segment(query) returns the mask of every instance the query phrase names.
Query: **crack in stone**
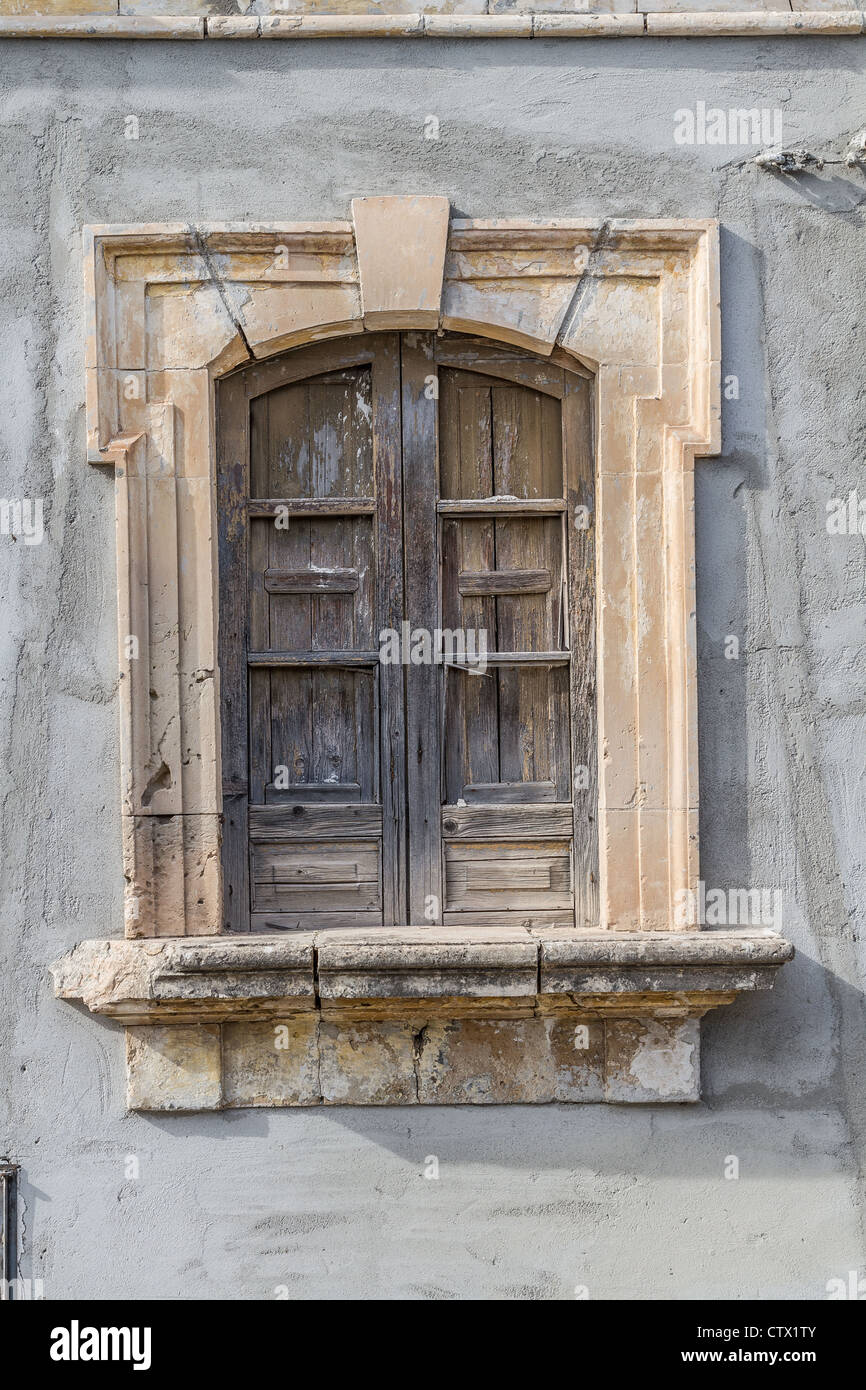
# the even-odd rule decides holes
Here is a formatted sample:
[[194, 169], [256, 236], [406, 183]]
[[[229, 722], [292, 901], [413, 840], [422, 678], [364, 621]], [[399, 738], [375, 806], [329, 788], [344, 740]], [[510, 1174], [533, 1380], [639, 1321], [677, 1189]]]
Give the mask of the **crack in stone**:
[[251, 361], [256, 358], [251, 348], [243, 327], [234, 311], [226, 293], [223, 280], [217, 271], [207, 247], [203, 236], [198, 227], [193, 224], [189, 224], [189, 231], [194, 240], [198, 251], [204, 262], [225, 310], [233, 324]]

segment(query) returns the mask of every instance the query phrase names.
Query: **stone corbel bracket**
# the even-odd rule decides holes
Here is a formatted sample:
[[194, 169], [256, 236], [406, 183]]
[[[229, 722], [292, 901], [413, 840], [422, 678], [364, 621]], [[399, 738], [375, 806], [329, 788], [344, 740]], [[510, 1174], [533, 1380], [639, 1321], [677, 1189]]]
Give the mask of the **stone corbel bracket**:
[[775, 971], [794, 954], [788, 943], [769, 931], [656, 934], [597, 934], [511, 930], [469, 940], [456, 933], [417, 929], [403, 933], [299, 933], [290, 938], [83, 942], [53, 967], [56, 994], [127, 1025], [129, 1107], [144, 1110], [190, 1110], [262, 1105], [626, 1101], [694, 1101], [699, 1097], [699, 1016], [746, 993], [771, 988]]
[[444, 197], [359, 198], [350, 222], [99, 227], [85, 230], [88, 458], [116, 469], [119, 642], [126, 930], [130, 937], [209, 935], [221, 931], [219, 708], [213, 382], [234, 367], [319, 339], [388, 329], [439, 328], [517, 345], [564, 363], [579, 361], [595, 374], [597, 474], [596, 513], [599, 766], [600, 926], [617, 931], [677, 931], [685, 894], [696, 885], [698, 812], [694, 614], [693, 462], [719, 450], [720, 354], [717, 224], [710, 221], [555, 220], [542, 223], [455, 219]]

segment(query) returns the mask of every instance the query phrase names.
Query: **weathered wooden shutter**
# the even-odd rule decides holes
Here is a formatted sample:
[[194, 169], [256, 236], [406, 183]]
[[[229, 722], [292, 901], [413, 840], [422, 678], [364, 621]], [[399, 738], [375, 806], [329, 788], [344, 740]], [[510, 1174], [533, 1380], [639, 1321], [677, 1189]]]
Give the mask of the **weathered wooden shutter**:
[[395, 844], [406, 816], [402, 672], [379, 664], [379, 631], [400, 621], [403, 612], [399, 424], [398, 341], [377, 336], [360, 347], [311, 349], [229, 378], [220, 388], [221, 669], [223, 677], [224, 866], [227, 923], [235, 930], [405, 922], [405, 856]]
[[[474, 926], [502, 921], [573, 924], [594, 921], [594, 706], [591, 530], [574, 524], [581, 506], [593, 510], [588, 381], [562, 368], [465, 340], [410, 333], [318, 346], [238, 373], [219, 384], [220, 664], [222, 682], [226, 925], [233, 930], [444, 922]], [[405, 637], [410, 631], [445, 632], [444, 663], [380, 663], [380, 634], [387, 628]], [[487, 637], [486, 671], [461, 661], [447, 633], [470, 639], [481, 630]]]
[[444, 920], [451, 924], [477, 926], [519, 921], [534, 925], [581, 925], [595, 921], [595, 755], [591, 522], [592, 498], [589, 382], [563, 368], [478, 345], [469, 348], [447, 340], [438, 342], [440, 494], [443, 627], [487, 632], [486, 674], [478, 675], [470, 663], [446, 667], [443, 836]]

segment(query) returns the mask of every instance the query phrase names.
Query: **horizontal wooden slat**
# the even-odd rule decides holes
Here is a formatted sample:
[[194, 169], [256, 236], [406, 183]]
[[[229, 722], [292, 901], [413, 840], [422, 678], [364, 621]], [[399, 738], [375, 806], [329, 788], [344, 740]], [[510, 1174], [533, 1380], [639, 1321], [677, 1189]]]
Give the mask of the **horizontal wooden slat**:
[[286, 499], [272, 498], [250, 499], [247, 503], [249, 517], [270, 517], [274, 516], [301, 517], [323, 515], [347, 516], [373, 514], [376, 510], [376, 501], [372, 498], [331, 497], [327, 498], [300, 498]]
[[527, 859], [503, 864], [497, 860], [493, 860], [476, 864], [467, 863], [451, 866], [448, 876], [449, 890], [460, 892], [486, 891], [509, 892], [512, 888], [531, 889], [538, 891], [552, 889], [550, 862]]
[[480, 381], [485, 385], [509, 381], [562, 398], [563, 390], [563, 369], [546, 362], [538, 362], [510, 355], [505, 350], [491, 349], [480, 343], [439, 339], [435, 343], [434, 355], [437, 366], [461, 370], [467, 383]]
[[442, 831], [445, 839], [518, 839], [571, 837], [574, 813], [570, 805], [536, 804], [482, 805], [462, 807], [447, 806], [442, 809]]
[[279, 911], [290, 912], [294, 910], [312, 913], [323, 911], [353, 911], [369, 909], [380, 906], [380, 891], [378, 882], [364, 882], [348, 884], [310, 885], [292, 885], [279, 883], [254, 881], [252, 887], [252, 907], [254, 912], [272, 908]]
[[515, 927], [548, 929], [554, 927], [574, 928], [574, 912], [572, 908], [554, 909], [549, 904], [541, 908], [523, 908], [510, 911], [492, 910], [463, 910], [451, 908], [443, 912], [443, 926], [465, 930], [489, 931], [498, 927]]
[[251, 841], [268, 842], [282, 841], [288, 838], [303, 840], [317, 839], [323, 836], [357, 839], [376, 839], [381, 837], [383, 825], [382, 807], [371, 804], [307, 805], [297, 803], [283, 805], [249, 806], [249, 833]]
[[485, 842], [473, 843], [469, 842], [449, 845], [446, 850], [446, 859], [452, 863], [490, 861], [499, 861], [502, 865], [528, 857], [539, 859], [557, 859], [568, 860], [570, 856], [570, 845], [567, 841], [546, 840], [542, 841], [510, 842], [506, 845]]
[[549, 569], [515, 569], [511, 570], [481, 571], [460, 571], [458, 578], [458, 590], [461, 595], [482, 596], [536, 594], [548, 592], [551, 586], [551, 577]]
[[264, 587], [270, 594], [314, 594], [323, 593], [346, 594], [356, 592], [359, 587], [359, 575], [357, 569], [351, 568], [288, 570], [269, 568], [264, 572]]
[[284, 651], [271, 651], [267, 652], [250, 652], [247, 657], [248, 667], [319, 667], [346, 668], [367, 668], [379, 665], [379, 653], [370, 651], [345, 651], [341, 652], [313, 651], [294, 652]]
[[547, 908], [563, 910], [573, 909], [573, 900], [570, 888], [559, 891], [547, 890], [536, 890], [511, 885], [498, 891], [478, 890], [456, 890], [449, 879], [446, 886], [446, 910], [451, 911], [461, 907], [470, 910], [481, 911], [487, 908], [506, 909], [514, 913], [529, 910], [543, 911]]
[[345, 841], [333, 842], [300, 842], [276, 844], [253, 844], [251, 855], [251, 873], [254, 881], [301, 885], [350, 885], [363, 882], [378, 884], [379, 852], [376, 842], [355, 844]]
[[440, 515], [467, 516], [523, 516], [560, 514], [566, 510], [566, 501], [560, 498], [528, 499], [491, 497], [471, 499], [443, 499], [438, 502], [437, 509]]
[[265, 798], [268, 805], [293, 804], [298, 801], [309, 803], [361, 802], [361, 785], [355, 782], [334, 782], [332, 783], [298, 783], [283, 788], [269, 783], [265, 789]]
[[512, 910], [548, 907], [562, 909], [572, 906], [571, 849], [567, 841], [499, 843], [445, 843], [445, 895], [447, 908], [490, 908]]
[[493, 804], [501, 802], [525, 804], [530, 803], [548, 803], [556, 801], [556, 786], [551, 780], [540, 782], [510, 782], [469, 784], [463, 787], [463, 799], [470, 803]]
[[284, 931], [337, 930], [382, 926], [382, 911], [380, 907], [372, 910], [341, 912], [284, 912], [263, 910], [251, 913], [251, 931], [265, 933]]
[[556, 651], [541, 651], [537, 652], [516, 651], [512, 652], [488, 652], [474, 661], [443, 655], [444, 665], [460, 669], [477, 671], [478, 665], [484, 662], [489, 666], [502, 667], [537, 665], [556, 666], [568, 665], [571, 658], [570, 652]]

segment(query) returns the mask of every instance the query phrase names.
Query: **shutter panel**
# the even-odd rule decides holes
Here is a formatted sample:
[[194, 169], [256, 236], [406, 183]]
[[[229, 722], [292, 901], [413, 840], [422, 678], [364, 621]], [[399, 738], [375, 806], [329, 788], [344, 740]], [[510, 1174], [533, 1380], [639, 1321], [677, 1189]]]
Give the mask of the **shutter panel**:
[[486, 674], [452, 663], [446, 674], [443, 807], [444, 921], [452, 925], [492, 925], [518, 921], [535, 925], [586, 925], [594, 921], [594, 723], [585, 709], [571, 721], [576, 700], [592, 703], [592, 557], [586, 531], [576, 532], [577, 505], [593, 508], [588, 383], [565, 369], [477, 346], [472, 350], [438, 342], [442, 560], [442, 627], [487, 632]]
[[[221, 669], [228, 670], [237, 689], [246, 683], [248, 737], [244, 769], [239, 750], [241, 714], [224, 726], [224, 761], [237, 785], [227, 786], [224, 862], [229, 900], [247, 905], [228, 911], [232, 929], [272, 930], [405, 922], [404, 866], [397, 847], [405, 799], [401, 672], [378, 664], [378, 632], [402, 616], [402, 567], [400, 561], [399, 376], [396, 338], [377, 338], [355, 351], [316, 348], [243, 374], [243, 389], [226, 382], [220, 396], [221, 442], [242, 458], [222, 459], [220, 476], [246, 477], [246, 495], [224, 519], [221, 496]], [[246, 864], [242, 807], [229, 823], [229, 805], [241, 802], [246, 781]], [[247, 610], [245, 627], [240, 623], [239, 591]]]

